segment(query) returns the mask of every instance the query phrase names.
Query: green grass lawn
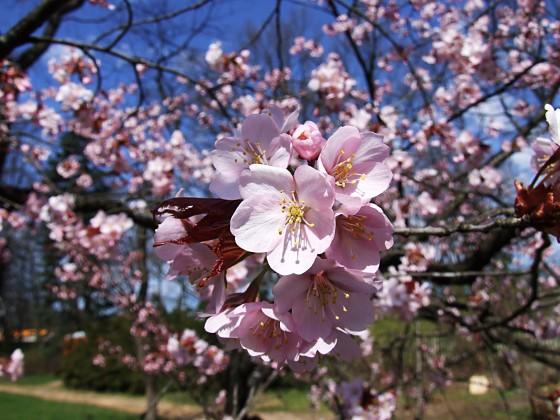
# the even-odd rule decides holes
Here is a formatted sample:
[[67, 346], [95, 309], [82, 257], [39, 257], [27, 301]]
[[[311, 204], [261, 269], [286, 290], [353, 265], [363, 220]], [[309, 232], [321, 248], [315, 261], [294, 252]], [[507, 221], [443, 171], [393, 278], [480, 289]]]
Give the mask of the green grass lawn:
[[86, 405], [65, 403], [48, 401], [37, 398], [25, 396], [4, 393], [0, 393], [0, 417], [4, 420], [15, 420], [30, 419], [53, 420], [67, 419], [78, 420], [107, 420], [111, 419], [120, 420], [137, 419], [137, 416], [132, 415], [110, 410]]
[[37, 374], [33, 375], [24, 376], [16, 382], [12, 382], [7, 378], [0, 378], [0, 383], [11, 383], [19, 385], [41, 385], [52, 382], [58, 380], [57, 376], [46, 374]]

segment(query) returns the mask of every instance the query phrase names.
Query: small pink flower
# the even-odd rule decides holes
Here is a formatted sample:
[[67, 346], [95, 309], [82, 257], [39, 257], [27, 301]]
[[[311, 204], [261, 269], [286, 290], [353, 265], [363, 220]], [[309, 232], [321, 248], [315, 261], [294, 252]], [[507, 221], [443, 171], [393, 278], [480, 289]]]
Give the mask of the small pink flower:
[[81, 174], [76, 180], [76, 184], [81, 187], [85, 189], [89, 188], [93, 185], [93, 181], [92, 177], [88, 174]]
[[391, 171], [385, 162], [389, 155], [389, 147], [384, 144], [381, 136], [371, 132], [360, 133], [354, 126], [345, 126], [338, 129], [328, 140], [318, 160], [319, 169], [331, 176], [334, 180], [336, 199], [341, 205], [341, 211], [347, 214], [353, 214], [374, 197], [384, 192], [388, 187], [392, 177]]
[[248, 169], [251, 164], [261, 164], [284, 168], [288, 166], [290, 155], [290, 137], [285, 134], [281, 135], [280, 129], [272, 117], [264, 114], [249, 115], [242, 124], [240, 137], [226, 137], [216, 140], [215, 149], [211, 154], [212, 162], [216, 169], [216, 174], [210, 185], [210, 191], [220, 198], [227, 199], [235, 199], [240, 198], [239, 185], [239, 179], [244, 170]]
[[80, 164], [75, 156], [71, 156], [66, 159], [62, 161], [58, 164], [56, 168], [59, 175], [63, 178], [67, 179], [73, 177], [77, 173], [80, 168]]
[[380, 252], [389, 249], [393, 244], [392, 234], [393, 230], [391, 223], [380, 208], [372, 203], [364, 206], [354, 215], [339, 215], [336, 219], [336, 229], [335, 236], [331, 245], [325, 252], [326, 256], [346, 268], [359, 270], [369, 273], [375, 273], [379, 267], [380, 257]]
[[268, 262], [273, 270], [283, 275], [304, 273], [313, 263], [317, 255], [325, 251], [333, 240], [335, 226], [333, 209], [334, 196], [331, 183], [318, 171], [309, 166], [299, 166], [293, 176], [288, 170], [264, 165], [251, 165], [251, 170], [242, 175], [240, 181], [240, 190], [243, 200], [231, 218], [230, 229], [238, 246], [249, 252], [266, 252]]
[[293, 320], [290, 314], [285, 314], [280, 317], [275, 314], [273, 310], [272, 304], [264, 302], [246, 304], [247, 310], [236, 328], [232, 331], [232, 335], [239, 339], [240, 345], [247, 350], [251, 356], [259, 356], [265, 360], [270, 360], [281, 363], [297, 359], [302, 341], [301, 337], [294, 332], [294, 327]]
[[374, 290], [372, 286], [342, 267], [338, 267], [331, 261], [318, 259], [308, 272], [303, 275], [292, 275], [281, 277], [272, 290], [276, 298], [275, 309], [277, 314], [284, 314], [291, 310], [296, 330], [299, 335], [307, 341], [312, 342], [320, 338], [328, 338], [339, 328], [354, 331], [364, 330], [373, 320], [373, 305], [370, 298]]
[[326, 142], [327, 141], [323, 138], [319, 129], [315, 123], [307, 120], [304, 124], [300, 124], [295, 130], [292, 135], [292, 145], [293, 147], [301, 158], [307, 160], [313, 160], [317, 158]]

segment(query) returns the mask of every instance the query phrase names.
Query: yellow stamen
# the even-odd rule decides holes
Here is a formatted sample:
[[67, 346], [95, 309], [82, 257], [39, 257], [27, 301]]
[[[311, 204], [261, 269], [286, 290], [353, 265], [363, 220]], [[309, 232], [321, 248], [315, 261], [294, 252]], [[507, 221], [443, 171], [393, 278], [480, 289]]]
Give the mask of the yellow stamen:
[[341, 227], [352, 234], [353, 237], [357, 239], [365, 239], [369, 241], [374, 240], [374, 234], [366, 228], [364, 223], [367, 217], [363, 215], [352, 215], [350, 216], [340, 216], [339, 222]]
[[355, 156], [353, 154], [349, 157], [345, 159], [340, 161], [340, 158], [345, 155], [345, 151], [342, 148], [339, 152], [338, 163], [334, 167], [331, 174], [335, 179], [335, 185], [342, 188], [346, 187], [347, 184], [356, 184], [361, 180], [365, 180], [365, 174], [357, 173], [354, 170], [354, 165], [353, 160]]

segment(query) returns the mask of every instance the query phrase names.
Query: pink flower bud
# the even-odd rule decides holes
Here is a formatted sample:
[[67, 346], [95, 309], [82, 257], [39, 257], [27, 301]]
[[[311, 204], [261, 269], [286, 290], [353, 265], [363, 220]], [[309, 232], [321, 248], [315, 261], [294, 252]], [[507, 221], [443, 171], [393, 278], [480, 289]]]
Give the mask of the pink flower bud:
[[316, 124], [310, 121], [306, 121], [304, 124], [300, 124], [295, 130], [292, 135], [292, 145], [300, 157], [307, 160], [313, 160], [318, 157], [326, 141], [322, 136]]

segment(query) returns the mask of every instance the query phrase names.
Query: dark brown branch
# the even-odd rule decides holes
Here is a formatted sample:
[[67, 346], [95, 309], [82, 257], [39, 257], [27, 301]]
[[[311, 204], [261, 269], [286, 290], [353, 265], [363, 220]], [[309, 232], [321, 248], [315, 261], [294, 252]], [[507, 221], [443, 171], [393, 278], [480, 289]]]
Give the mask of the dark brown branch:
[[[50, 26], [45, 30], [45, 35], [52, 36], [56, 31], [59, 25], [61, 17], [65, 14], [81, 6], [85, 0], [44, 0], [38, 6], [0, 37], [0, 59], [8, 58], [11, 53], [18, 47], [28, 42], [29, 36], [44, 24], [50, 20]], [[25, 67], [28, 67], [33, 57], [37, 58], [46, 48], [41, 46], [23, 56]]]
[[531, 225], [530, 219], [527, 217], [506, 217], [502, 218], [497, 218], [484, 223], [477, 224], [465, 223], [459, 223], [454, 225], [437, 227], [432, 226], [415, 228], [413, 227], [395, 228], [394, 233], [396, 235], [408, 237], [413, 236], [421, 237], [432, 236], [448, 236], [457, 233], [486, 233], [499, 228], [523, 228]]

